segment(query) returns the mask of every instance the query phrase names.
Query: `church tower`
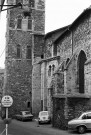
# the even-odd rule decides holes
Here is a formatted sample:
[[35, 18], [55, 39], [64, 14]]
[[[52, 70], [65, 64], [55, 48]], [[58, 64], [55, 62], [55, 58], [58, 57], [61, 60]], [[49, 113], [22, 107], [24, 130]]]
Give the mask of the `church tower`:
[[[33, 87], [34, 83], [33, 83], [35, 78], [36, 80], [35, 74], [36, 70], [39, 70], [36, 68], [34, 68], [34, 65], [40, 61], [43, 58], [44, 44], [45, 24], [45, 1], [43, 0], [7, 0], [7, 4], [10, 5], [21, 5], [7, 10], [7, 23], [6, 42], [6, 47], [5, 66], [5, 73], [4, 90], [4, 94], [12, 96], [13, 100], [13, 104], [11, 108], [12, 115], [22, 110], [31, 110], [32, 112], [32, 96], [33, 98], [32, 92], [35, 88]], [[41, 85], [40, 82], [38, 82], [38, 87], [39, 86]]]

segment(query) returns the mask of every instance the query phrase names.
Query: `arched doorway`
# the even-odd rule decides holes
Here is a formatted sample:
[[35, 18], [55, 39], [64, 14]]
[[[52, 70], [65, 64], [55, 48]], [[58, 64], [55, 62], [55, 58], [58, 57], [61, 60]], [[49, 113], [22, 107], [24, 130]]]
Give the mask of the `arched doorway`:
[[81, 51], [78, 57], [78, 77], [79, 89], [79, 93], [84, 93], [84, 64], [86, 61], [86, 56], [85, 52], [81, 50]]

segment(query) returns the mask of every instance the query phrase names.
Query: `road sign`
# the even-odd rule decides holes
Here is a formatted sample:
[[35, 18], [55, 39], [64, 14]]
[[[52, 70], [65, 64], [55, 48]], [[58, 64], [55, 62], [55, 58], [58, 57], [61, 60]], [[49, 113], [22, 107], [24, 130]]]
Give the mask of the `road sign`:
[[9, 107], [13, 104], [13, 100], [11, 96], [7, 95], [3, 97], [1, 101], [1, 104], [5, 107]]

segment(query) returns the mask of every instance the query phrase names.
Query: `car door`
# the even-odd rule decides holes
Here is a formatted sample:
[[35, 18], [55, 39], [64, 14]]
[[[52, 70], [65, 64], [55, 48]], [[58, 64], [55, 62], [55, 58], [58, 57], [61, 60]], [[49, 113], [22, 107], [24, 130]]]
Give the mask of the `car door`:
[[85, 122], [87, 129], [91, 129], [91, 113], [89, 113], [88, 112], [87, 117], [85, 121]]

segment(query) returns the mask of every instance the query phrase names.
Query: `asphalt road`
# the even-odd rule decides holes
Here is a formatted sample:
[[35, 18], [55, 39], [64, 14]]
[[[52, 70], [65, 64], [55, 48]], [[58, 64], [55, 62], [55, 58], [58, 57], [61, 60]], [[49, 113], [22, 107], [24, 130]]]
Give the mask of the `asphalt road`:
[[[11, 124], [9, 124], [8, 133], [8, 135], [79, 135], [75, 132], [71, 132], [65, 131], [58, 129], [53, 128], [50, 124], [46, 125], [38, 125], [37, 122], [33, 121], [31, 122], [23, 122], [15, 120], [12, 120]], [[4, 125], [3, 121], [0, 120], [0, 133], [4, 130], [5, 126], [5, 123]], [[91, 135], [91, 132], [87, 132], [89, 133], [85, 133], [84, 135]], [[5, 134], [6, 133], [2, 134], [5, 135]]]

